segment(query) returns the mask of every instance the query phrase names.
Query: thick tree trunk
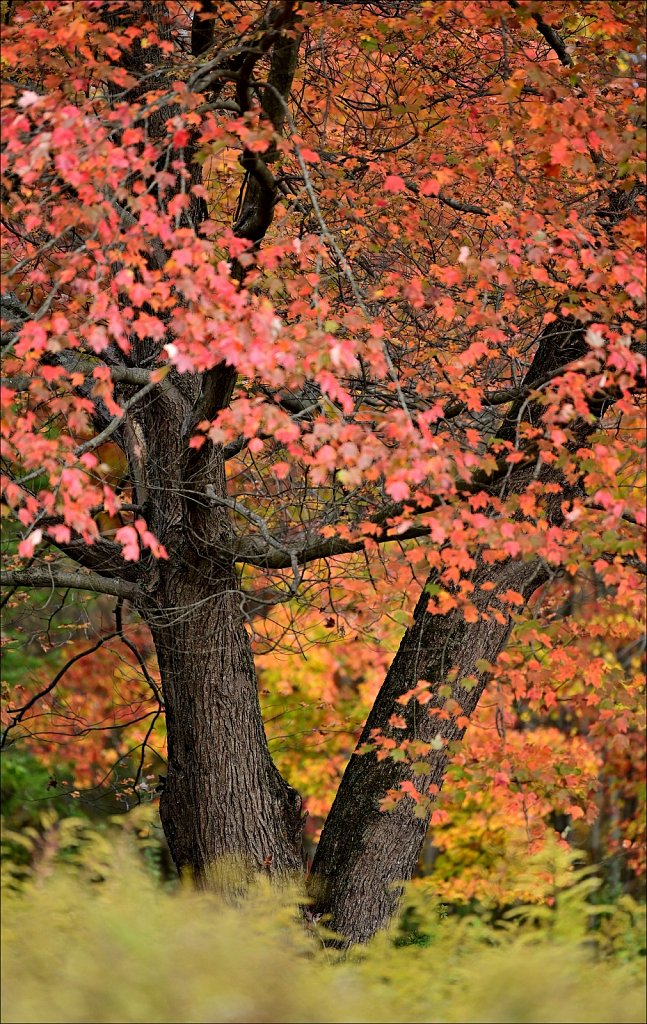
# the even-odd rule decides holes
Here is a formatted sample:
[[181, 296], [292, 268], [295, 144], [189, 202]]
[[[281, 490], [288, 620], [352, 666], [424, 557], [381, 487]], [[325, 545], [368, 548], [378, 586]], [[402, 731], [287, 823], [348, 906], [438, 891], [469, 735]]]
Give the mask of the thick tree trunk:
[[[142, 468], [133, 465], [133, 479], [143, 476], [136, 499], [144, 505], [147, 523], [166, 547], [168, 559], [148, 559], [146, 590], [149, 596], [140, 610], [152, 633], [160, 671], [167, 726], [168, 770], [160, 802], [160, 815], [171, 854], [179, 871], [189, 870], [200, 885], [218, 884], [212, 876], [225, 859], [236, 858], [239, 870], [281, 875], [302, 870], [301, 844], [302, 834], [301, 801], [295, 790], [285, 783], [271, 760], [261, 716], [251, 642], [244, 622], [243, 599], [235, 566], [235, 537], [229, 513], [218, 503], [228, 495], [223, 450], [210, 444], [197, 452], [187, 448], [183, 430], [197, 397], [195, 383], [171, 372], [169, 390], [133, 416], [136, 436], [146, 438]], [[226, 877], [225, 888], [238, 887]]]
[[271, 761], [262, 722], [250, 641], [244, 625], [235, 573], [225, 567], [210, 574], [208, 582], [194, 572], [170, 567], [162, 586], [163, 610], [148, 616], [156, 648], [165, 703], [168, 743], [168, 772], [160, 802], [160, 815], [173, 859], [179, 870], [189, 869], [200, 884], [210, 883], [209, 874], [223, 858], [236, 858], [240, 868], [280, 875], [301, 870], [301, 800], [283, 780]]

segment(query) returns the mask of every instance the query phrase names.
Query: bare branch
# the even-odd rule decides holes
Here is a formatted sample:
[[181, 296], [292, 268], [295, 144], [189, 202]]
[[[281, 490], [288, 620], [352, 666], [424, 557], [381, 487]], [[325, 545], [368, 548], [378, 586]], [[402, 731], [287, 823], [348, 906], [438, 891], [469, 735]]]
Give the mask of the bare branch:
[[135, 603], [140, 595], [138, 587], [133, 583], [101, 576], [93, 572], [68, 571], [49, 564], [45, 564], [38, 567], [22, 570], [4, 570], [0, 575], [0, 585], [14, 587], [39, 588], [68, 588], [100, 593], [122, 598]]
[[7, 713], [12, 719], [3, 732], [0, 747], [4, 747], [9, 733], [14, 728], [20, 723], [28, 711], [40, 700], [53, 690], [74, 663], [95, 652], [108, 641], [119, 635], [114, 632], [103, 637], [92, 646], [78, 653], [68, 660], [45, 688], [34, 695], [21, 707], [7, 710]]
[[99, 575], [109, 577], [116, 577], [121, 580], [134, 581], [139, 573], [138, 563], [124, 561], [122, 547], [117, 543], [106, 538], [101, 538], [90, 544], [76, 538], [67, 542], [51, 541], [63, 554], [77, 562], [86, 569], [91, 570]]
[[[563, 39], [556, 30], [545, 22], [540, 12], [533, 12], [532, 16], [534, 20], [538, 30], [551, 48], [556, 54], [563, 66], [573, 67], [573, 61], [567, 50]], [[515, 10], [520, 8], [519, 0], [509, 0], [510, 6]]]
[[236, 562], [258, 565], [268, 569], [279, 569], [294, 568], [295, 563], [299, 565], [344, 554], [354, 553], [365, 549], [368, 539], [381, 545], [413, 539], [428, 535], [429, 527], [417, 525], [397, 533], [389, 533], [386, 527], [381, 534], [372, 535], [364, 540], [351, 541], [341, 537], [324, 538], [320, 537], [308, 543], [302, 539], [302, 547], [293, 549], [284, 548], [273, 539], [272, 550], [259, 551], [255, 554], [251, 546], [236, 555]]

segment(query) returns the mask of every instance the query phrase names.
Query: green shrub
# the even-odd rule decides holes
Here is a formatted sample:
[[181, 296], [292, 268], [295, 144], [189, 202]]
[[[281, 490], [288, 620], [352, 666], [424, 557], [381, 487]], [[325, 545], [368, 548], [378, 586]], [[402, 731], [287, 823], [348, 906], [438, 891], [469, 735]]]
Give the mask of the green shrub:
[[302, 924], [296, 892], [270, 890], [261, 880], [236, 907], [184, 885], [162, 887], [135, 848], [150, 843], [148, 822], [130, 815], [118, 834], [102, 834], [77, 821], [51, 822], [30, 869], [8, 862], [4, 868], [3, 963], [4, 1023], [13, 1024], [80, 1022], [179, 1022], [491, 1022], [561, 1022], [644, 1022], [644, 984], [640, 952], [645, 914], [630, 900], [614, 908], [594, 907], [589, 899], [596, 881], [573, 869], [566, 853], [554, 851], [560, 862], [540, 866], [556, 873], [555, 907], [518, 909], [496, 925], [483, 916], [454, 916], [432, 902], [424, 892], [411, 889], [403, 926], [344, 956], [327, 947], [321, 930]]

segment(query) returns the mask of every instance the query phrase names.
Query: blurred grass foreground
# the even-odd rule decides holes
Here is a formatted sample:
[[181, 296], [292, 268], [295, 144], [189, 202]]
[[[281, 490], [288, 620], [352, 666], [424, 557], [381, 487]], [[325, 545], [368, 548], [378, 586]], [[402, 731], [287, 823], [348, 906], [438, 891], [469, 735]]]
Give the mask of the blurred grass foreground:
[[645, 1022], [644, 910], [626, 896], [610, 907], [596, 902], [597, 879], [573, 865], [573, 856], [557, 847], [539, 862], [526, 861], [519, 869], [554, 881], [554, 900], [539, 905], [459, 914], [435, 902], [423, 886], [410, 886], [402, 919], [369, 946], [341, 953], [327, 945], [321, 928], [304, 921], [298, 892], [277, 891], [258, 881], [235, 907], [214, 895], [194, 892], [190, 886], [164, 883], [156, 870], [156, 844], [145, 824], [102, 832], [75, 818], [49, 822], [43, 831], [6, 837], [3, 877], [3, 1023], [14, 1024], [81, 1022], [147, 1023], [211, 1022], [526, 1022]]

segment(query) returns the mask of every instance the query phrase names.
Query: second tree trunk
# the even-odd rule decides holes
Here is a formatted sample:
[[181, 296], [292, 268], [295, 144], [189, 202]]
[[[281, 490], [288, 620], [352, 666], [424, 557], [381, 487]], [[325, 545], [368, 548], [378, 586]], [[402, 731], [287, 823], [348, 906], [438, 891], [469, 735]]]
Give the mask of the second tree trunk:
[[[411, 782], [419, 793], [426, 794], [430, 785], [441, 788], [448, 761], [447, 744], [462, 738], [465, 730], [456, 724], [456, 712], [443, 719], [429, 713], [433, 709], [442, 709], [446, 701], [444, 686], [451, 677], [451, 698], [460, 705], [463, 717], [469, 718], [475, 710], [488, 680], [481, 663], [494, 663], [507, 641], [512, 624], [496, 597], [510, 587], [528, 598], [542, 581], [538, 565], [509, 561], [503, 565], [482, 567], [475, 573], [474, 603], [486, 618], [469, 624], [459, 610], [443, 616], [429, 614], [427, 592], [419, 600], [412, 626], [407, 630], [360, 737], [358, 748], [371, 742], [375, 730], [398, 743], [405, 739], [422, 741], [429, 751], [418, 759], [427, 763], [424, 776], [413, 771], [409, 762], [387, 757], [379, 761], [375, 752], [352, 754], [324, 828], [313, 864], [311, 887], [317, 912], [325, 916], [328, 925], [348, 943], [366, 941], [390, 921], [402, 893], [401, 883], [413, 875], [429, 825], [429, 813], [416, 818], [411, 797], [402, 798], [391, 812], [380, 810], [380, 801], [389, 790], [398, 790], [403, 782]], [[416, 686], [419, 680], [429, 681], [431, 701], [421, 706], [413, 697], [404, 709], [396, 700]], [[406, 729], [393, 728], [389, 721], [395, 713], [405, 718]], [[479, 590], [480, 583], [495, 583], [495, 590]], [[460, 685], [469, 676], [470, 683]]]

